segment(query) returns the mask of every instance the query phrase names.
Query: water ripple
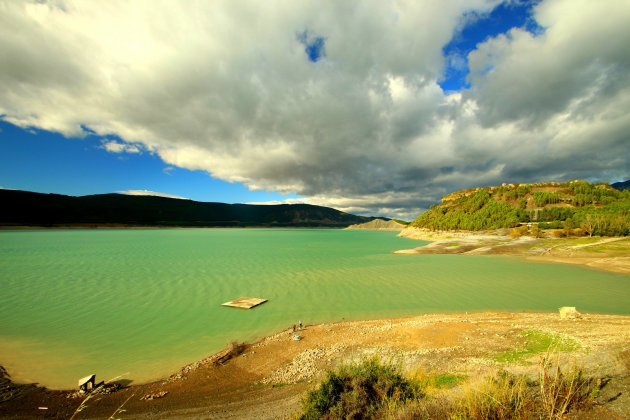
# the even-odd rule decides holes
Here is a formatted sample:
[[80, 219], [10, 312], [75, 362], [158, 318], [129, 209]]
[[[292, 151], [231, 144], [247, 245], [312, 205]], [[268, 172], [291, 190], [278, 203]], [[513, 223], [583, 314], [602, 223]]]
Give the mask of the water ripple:
[[[577, 306], [584, 311], [627, 313], [630, 296], [626, 277], [568, 266], [528, 263], [503, 257], [435, 255], [411, 256], [392, 255], [393, 250], [414, 247], [417, 243], [388, 232], [292, 229], [164, 229], [160, 230], [109, 230], [0, 232], [0, 341], [0, 361], [29, 378], [36, 374], [38, 382], [53, 387], [73, 386], [77, 378], [95, 370], [102, 379], [132, 370], [132, 379], [144, 380], [168, 373], [174, 368], [221, 349], [227, 341], [252, 339], [298, 322], [311, 322], [405, 315], [436, 311], [513, 310], [554, 310], [561, 305]], [[221, 303], [241, 295], [268, 298], [269, 302], [251, 311], [221, 307]]]

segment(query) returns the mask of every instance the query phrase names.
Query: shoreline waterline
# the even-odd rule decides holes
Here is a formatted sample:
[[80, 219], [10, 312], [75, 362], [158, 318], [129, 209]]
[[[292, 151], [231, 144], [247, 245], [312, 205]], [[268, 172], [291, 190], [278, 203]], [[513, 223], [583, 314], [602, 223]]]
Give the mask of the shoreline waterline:
[[[408, 321], [426, 318], [432, 322], [441, 322], [440, 319], [447, 319], [458, 322], [467, 322], [471, 319], [487, 316], [510, 317], [541, 317], [554, 318], [558, 316], [558, 311], [511, 310], [507, 311], [488, 309], [487, 310], [434, 312], [421, 312], [394, 317], [378, 318], [339, 319], [310, 324], [303, 324], [303, 329], [330, 327], [328, 328], [378, 323], [400, 324]], [[128, 366], [126, 373], [116, 374], [116, 378], [131, 381], [130, 385], [138, 387], [171, 379], [181, 372], [193, 370], [222, 354], [225, 350], [225, 346], [192, 360], [176, 362], [177, 358], [173, 358], [174, 362], [170, 364], [168, 368], [161, 366], [152, 368], [152, 373], [140, 379], [133, 377], [133, 366]], [[10, 363], [0, 357], [0, 365], [6, 369], [13, 383], [21, 385], [36, 384], [52, 391], [71, 391], [76, 388], [75, 383], [65, 386], [51, 386], [44, 381], [38, 380], [36, 376], [32, 378], [24, 378], [12, 371]], [[294, 323], [267, 333], [243, 340], [227, 340], [226, 345], [232, 342], [241, 343], [247, 346], [256, 346], [282, 335], [293, 337], [291, 325], [297, 325], [297, 320]], [[594, 312], [580, 314], [587, 319], [595, 317], [626, 319], [630, 325], [630, 314]], [[97, 374], [98, 381], [110, 379]], [[1, 339], [0, 345], [6, 344]]]
[[506, 235], [501, 235], [496, 232], [489, 233], [467, 232], [437, 232], [414, 228], [407, 228], [401, 232], [400, 237], [429, 242], [429, 244], [413, 248], [393, 251], [397, 254], [412, 255], [440, 254], [445, 255], [495, 255], [524, 257], [527, 261], [561, 264], [569, 264], [607, 272], [630, 275], [630, 237], [609, 237], [537, 238], [527, 236], [513, 237]]
[[[426, 313], [472, 312], [481, 310], [520, 311], [552, 311], [567, 304], [592, 313], [627, 313], [630, 296], [623, 277], [569, 266], [531, 263], [511, 258], [492, 256], [462, 258], [452, 255], [399, 256], [392, 251], [419, 243], [395, 236], [394, 232], [345, 231], [333, 229], [158, 229], [152, 230], [37, 231], [0, 233], [3, 296], [0, 296], [0, 338], [12, 344], [3, 348], [20, 362], [15, 376], [47, 384], [57, 380], [61, 388], [73, 387], [77, 379], [92, 373], [105, 380], [131, 370], [130, 379], [145, 382], [221, 350], [231, 340], [250, 342], [300, 321], [311, 324], [344, 320], [393, 318]], [[248, 311], [219, 305], [242, 295], [270, 299], [266, 304]], [[29, 366], [37, 366], [47, 373], [28, 372]]]
[[[86, 397], [73, 392], [50, 391], [30, 386], [8, 388], [21, 393], [21, 397], [4, 402], [0, 408], [13, 417], [33, 418], [39, 407], [45, 406], [49, 415], [67, 419], [81, 406], [81, 416], [87, 418], [109, 418], [124, 405], [125, 415], [137, 418], [269, 418], [284, 418], [299, 409], [302, 396], [323, 378], [326, 371], [340, 364], [372, 358], [376, 353], [385, 362], [392, 361], [410, 374], [455, 375], [474, 381], [506, 370], [515, 374], [535, 375], [539, 359], [548, 352], [548, 346], [540, 343], [560, 342], [556, 355], [564, 360], [575, 360], [589, 377], [606, 379], [612, 389], [626, 381], [627, 371], [622, 362], [630, 356], [630, 315], [605, 315], [582, 312], [580, 317], [562, 320], [557, 313], [483, 311], [453, 314], [430, 314], [408, 317], [336, 322], [314, 325], [305, 325], [295, 333], [289, 329], [281, 329], [254, 342], [199, 360], [156, 382], [126, 386], [116, 392], [98, 397], [98, 404], [82, 404]], [[607, 408], [619, 413], [626, 412], [630, 400], [621, 398]], [[531, 337], [538, 345], [533, 347], [528, 344]], [[297, 332], [302, 340], [293, 339]]]
[[[558, 317], [558, 311], [536, 311], [522, 310], [512, 311], [480, 310], [482, 311], [434, 312], [425, 312], [390, 318], [343, 319], [311, 324], [303, 324], [303, 330], [308, 330], [314, 328], [342, 328], [350, 325], [355, 326], [374, 324], [402, 324], [412, 321], [425, 320], [429, 323], [439, 323], [445, 320], [456, 322], [468, 322], [472, 319], [482, 318], [487, 316], [505, 318], [535, 317], [554, 318]], [[129, 372], [133, 371], [133, 367], [129, 366], [128, 372], [117, 375], [116, 379], [131, 380], [130, 385], [138, 387], [171, 379], [181, 372], [188, 372], [197, 368], [208, 361], [225, 352], [225, 347], [215, 351], [207, 354], [193, 361], [175, 365], [167, 370], [159, 369], [149, 378], [142, 380], [136, 380]], [[62, 387], [50, 386], [36, 379], [25, 379], [15, 375], [6, 361], [0, 358], [0, 366], [4, 367], [13, 383], [20, 385], [36, 384], [52, 391], [72, 391], [76, 388], [75, 384]], [[232, 342], [242, 343], [246, 346], [255, 348], [263, 343], [281, 336], [293, 337], [291, 325], [284, 328], [278, 329], [250, 340], [233, 340]], [[604, 318], [625, 319], [630, 325], [630, 315], [622, 314], [588, 312], [579, 315], [587, 319], [598, 318]], [[98, 381], [111, 379], [96, 375]], [[299, 329], [296, 334], [301, 334]], [[0, 341], [4, 346], [5, 342]]]
[[[0, 337], [0, 365], [6, 369], [14, 383], [24, 385], [35, 383], [50, 390], [66, 391], [74, 388], [76, 381], [62, 385], [52, 383], [44, 379], [47, 375], [38, 373], [29, 368], [29, 372], [34, 372], [27, 375], [22, 374], [25, 367], [30, 367], [30, 364], [14, 363], [24, 356], [24, 349], [32, 348], [35, 344], [17, 340], [13, 342]], [[157, 364], [160, 366], [142, 368], [143, 375], [134, 375], [134, 365], [127, 366], [120, 370], [124, 380], [131, 380], [133, 385], [144, 385], [165, 379], [188, 367], [222, 352], [225, 347], [224, 345], [192, 359], [185, 359], [173, 357], [171, 362]], [[347, 323], [365, 323], [381, 321], [397, 321], [424, 316], [468, 316], [469, 312], [463, 311], [454, 312], [416, 312], [390, 318], [375, 318], [371, 317], [323, 320], [315, 323], [304, 324], [304, 327], [321, 327], [327, 325], [341, 325]], [[227, 340], [226, 344], [230, 342], [246, 343], [252, 345], [262, 342], [269, 338], [291, 330], [293, 325], [297, 325], [300, 320], [296, 320], [291, 322], [287, 322], [285, 326], [260, 334]], [[551, 312], [536, 312], [523, 310], [516, 313], [553, 313]], [[504, 313], [490, 310], [472, 313]], [[46, 371], [46, 363], [37, 365], [40, 369]], [[52, 365], [64, 362], [64, 361], [52, 359]], [[108, 380], [102, 375], [97, 375], [98, 380]], [[599, 314], [603, 315], [615, 315], [613, 314]], [[12, 352], [13, 348], [18, 350]], [[50, 360], [48, 355], [46, 360]]]

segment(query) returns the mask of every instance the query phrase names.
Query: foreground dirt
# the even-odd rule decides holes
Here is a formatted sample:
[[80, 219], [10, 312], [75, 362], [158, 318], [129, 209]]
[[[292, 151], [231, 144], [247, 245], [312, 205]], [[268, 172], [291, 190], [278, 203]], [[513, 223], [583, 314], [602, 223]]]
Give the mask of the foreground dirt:
[[401, 235], [409, 238], [430, 241], [430, 244], [416, 248], [396, 251], [399, 254], [454, 254], [477, 255], [510, 255], [523, 256], [531, 260], [582, 265], [601, 270], [625, 274], [630, 274], [630, 238], [625, 237], [607, 238], [594, 237], [590, 238], [535, 238], [527, 236], [516, 238], [496, 233], [486, 234], [455, 232], [433, 232], [416, 229], [406, 229]]
[[[558, 354], [562, 362], [583, 364], [588, 374], [608, 381], [601, 394], [597, 417], [630, 418], [630, 316], [583, 314], [581, 319], [560, 320], [558, 314], [510, 313], [494, 313], [427, 315], [404, 319], [343, 322], [310, 326], [296, 332], [302, 340], [294, 340], [295, 334], [288, 329], [255, 343], [246, 345], [230, 359], [222, 353], [186, 367], [168, 378], [148, 384], [127, 386], [112, 394], [94, 396], [85, 402], [85, 408], [75, 414], [75, 419], [110, 418], [159, 419], [198, 418], [293, 418], [300, 408], [301, 399], [308, 390], [313, 388], [326, 369], [345, 361], [357, 360], [377, 354], [383, 359], [400, 362], [405, 370], [466, 375], [472, 379], [494, 373], [502, 369], [535, 377], [540, 353], [528, 354], [521, 360], [499, 362], [496, 356], [507, 350], [525, 348], [528, 339], [522, 333], [533, 330], [556, 335], [578, 345], [576, 349]], [[30, 385], [16, 386], [5, 379], [0, 385], [0, 417], [16, 419], [45, 418], [70, 418], [86, 397], [72, 397], [72, 392], [50, 391]], [[157, 398], [147, 400], [149, 394]]]

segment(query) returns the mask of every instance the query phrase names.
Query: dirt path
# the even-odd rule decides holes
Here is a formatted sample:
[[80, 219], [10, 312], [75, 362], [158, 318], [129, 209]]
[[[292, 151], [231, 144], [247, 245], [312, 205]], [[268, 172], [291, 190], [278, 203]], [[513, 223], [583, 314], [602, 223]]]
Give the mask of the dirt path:
[[[244, 351], [220, 365], [213, 362], [218, 357], [211, 357], [184, 368], [169, 378], [145, 385], [130, 386], [112, 394], [94, 397], [86, 403], [87, 407], [76, 415], [75, 419], [110, 418], [122, 404], [125, 411], [114, 416], [121, 419], [226, 418], [275, 418], [294, 415], [299, 409], [302, 396], [315, 385], [326, 369], [344, 361], [357, 360], [375, 355], [401, 364], [407, 371], [445, 372], [474, 378], [505, 369], [530, 375], [535, 375], [536, 362], [543, 352], [529, 349], [541, 337], [552, 337], [563, 346], [558, 353], [565, 363], [573, 360], [583, 363], [589, 374], [612, 379], [604, 395], [617, 395], [605, 409], [627, 419], [630, 412], [630, 316], [584, 314], [581, 319], [561, 320], [557, 314], [521, 313], [494, 313], [426, 315], [404, 319], [343, 322], [310, 326], [297, 332], [303, 339], [296, 341], [291, 331], [286, 330], [244, 347]], [[82, 398], [68, 398], [68, 393], [31, 387], [16, 397], [0, 403], [0, 418], [69, 418], [81, 402]], [[518, 357], [502, 359], [509, 349], [517, 350]], [[139, 399], [148, 394], [164, 396], [147, 401]]]
[[620, 237], [616, 237], [614, 238], [610, 238], [597, 241], [598, 242], [584, 244], [576, 245], [568, 247], [568, 248], [573, 249], [580, 249], [588, 247], [596, 246], [601, 245], [606, 243], [615, 242], [617, 241], [626, 239], [627, 238]]

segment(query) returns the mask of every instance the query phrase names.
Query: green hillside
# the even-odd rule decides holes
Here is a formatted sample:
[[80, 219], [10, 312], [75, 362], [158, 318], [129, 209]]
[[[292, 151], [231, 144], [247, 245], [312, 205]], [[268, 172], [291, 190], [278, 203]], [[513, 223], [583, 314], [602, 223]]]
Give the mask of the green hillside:
[[410, 226], [437, 230], [461, 230], [476, 231], [515, 227], [522, 223], [537, 222], [540, 229], [563, 229], [568, 233], [608, 236], [625, 236], [630, 234], [630, 191], [619, 191], [606, 184], [596, 184], [580, 181], [572, 181], [564, 183], [510, 184], [501, 186], [480, 188], [461, 191], [444, 196], [440, 205], [433, 206], [410, 224]]

